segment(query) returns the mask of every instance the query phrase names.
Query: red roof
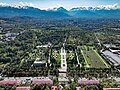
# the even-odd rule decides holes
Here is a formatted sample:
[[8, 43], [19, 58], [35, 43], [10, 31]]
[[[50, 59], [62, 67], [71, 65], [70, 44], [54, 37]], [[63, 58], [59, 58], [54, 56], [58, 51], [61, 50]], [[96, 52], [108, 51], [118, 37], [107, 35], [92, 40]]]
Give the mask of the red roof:
[[78, 83], [81, 84], [99, 84], [99, 81], [97, 80], [78, 80]]
[[0, 84], [17, 84], [21, 82], [17, 80], [2, 80], [1, 82], [0, 80]]
[[76, 90], [81, 90], [81, 87], [76, 87]]
[[53, 81], [51, 80], [33, 80], [32, 84], [53, 84]]
[[103, 88], [103, 90], [120, 90], [120, 88]]
[[58, 87], [57, 86], [53, 86], [52, 85], [51, 90], [58, 90]]
[[20, 87], [16, 87], [16, 90], [30, 90], [30, 86], [22, 86]]

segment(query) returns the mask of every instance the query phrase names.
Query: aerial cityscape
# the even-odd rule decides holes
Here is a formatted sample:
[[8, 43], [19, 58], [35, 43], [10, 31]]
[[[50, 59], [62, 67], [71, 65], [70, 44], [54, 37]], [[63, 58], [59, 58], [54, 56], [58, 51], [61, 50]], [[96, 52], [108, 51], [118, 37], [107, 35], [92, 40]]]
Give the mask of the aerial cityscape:
[[59, 0], [0, 0], [0, 90], [120, 90], [120, 0]]

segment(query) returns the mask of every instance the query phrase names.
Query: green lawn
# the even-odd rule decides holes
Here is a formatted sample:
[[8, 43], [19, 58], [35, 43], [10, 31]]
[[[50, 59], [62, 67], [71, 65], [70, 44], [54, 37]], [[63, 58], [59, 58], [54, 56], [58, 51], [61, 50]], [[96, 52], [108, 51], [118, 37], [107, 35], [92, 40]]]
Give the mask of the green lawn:
[[61, 57], [60, 52], [61, 54], [60, 50], [53, 50], [52, 52], [52, 56], [53, 56], [57, 63], [58, 64], [60, 64], [61, 60]]
[[[93, 47], [89, 47], [83, 46], [82, 49], [84, 57], [85, 60], [86, 58], [86, 66], [88, 63], [89, 66], [87, 67], [92, 68], [109, 68], [109, 66], [102, 57], [98, 54], [96, 50], [93, 50]], [[88, 50], [88, 48], [89, 48], [89, 49]]]
[[[66, 50], [66, 57], [70, 59], [71, 61], [74, 57], [74, 52], [71, 50]], [[69, 52], [68, 53], [68, 51], [69, 51]]]

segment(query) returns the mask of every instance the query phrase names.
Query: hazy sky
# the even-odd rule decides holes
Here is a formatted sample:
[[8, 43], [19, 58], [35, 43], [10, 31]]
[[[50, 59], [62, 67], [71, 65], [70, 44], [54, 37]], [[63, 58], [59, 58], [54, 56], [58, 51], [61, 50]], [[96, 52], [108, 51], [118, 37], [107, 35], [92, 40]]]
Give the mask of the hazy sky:
[[118, 7], [120, 7], [120, 0], [0, 0], [0, 4], [4, 4], [17, 5], [28, 5], [36, 7], [41, 9], [45, 9], [57, 7], [63, 6], [64, 7], [67, 9], [70, 9], [74, 7], [90, 6], [94, 6], [94, 7], [102, 5], [111, 5], [118, 4]]

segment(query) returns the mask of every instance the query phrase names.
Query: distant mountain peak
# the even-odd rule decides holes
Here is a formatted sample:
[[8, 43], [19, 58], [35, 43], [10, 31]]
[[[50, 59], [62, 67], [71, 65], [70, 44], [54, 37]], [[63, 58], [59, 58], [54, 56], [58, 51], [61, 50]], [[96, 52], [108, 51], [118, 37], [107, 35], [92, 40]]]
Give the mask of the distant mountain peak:
[[49, 11], [53, 11], [62, 12], [69, 12], [63, 7], [59, 7], [57, 8], [49, 9]]
[[69, 11], [73, 11], [86, 10], [113, 10], [118, 9], [117, 4], [112, 4], [114, 5], [102, 5], [95, 7], [79, 7], [73, 8]]

